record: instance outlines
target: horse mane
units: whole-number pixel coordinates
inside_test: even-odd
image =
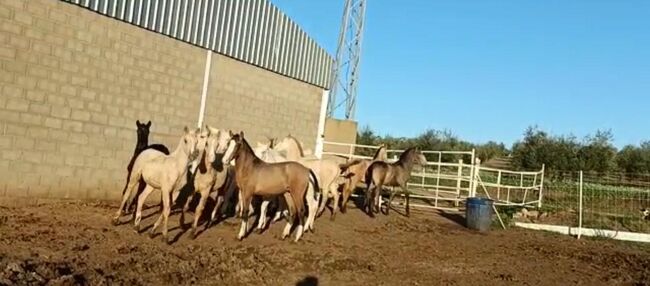
[[[253,164],[255,164],[259,162],[263,162],[255,153],[254,151],[248,142],[245,138],[241,137],[242,142],[241,145],[244,149],[242,151],[248,152],[252,157],[253,159]]]
[[[286,137],[292,140],[293,140],[298,147],[299,153],[301,157],[304,157],[304,151],[301,144],[300,143],[296,138],[291,135],[289,135]]]
[[[403,162],[408,159],[409,156],[415,151],[415,147],[411,147],[407,149],[400,155],[399,161],[402,162]]]

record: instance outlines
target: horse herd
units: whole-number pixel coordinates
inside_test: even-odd
[[[364,183],[366,187],[363,209],[372,217],[381,210],[382,201],[380,193],[384,186],[398,187],[405,196],[407,217],[410,199],[407,183],[414,165],[426,165],[426,159],[417,148],[410,148],[404,151],[396,162],[388,163],[385,146],[381,146],[372,159],[356,159],[334,156],[319,158],[304,150],[300,141],[290,135],[279,141],[270,138],[267,144],[258,143],[254,149],[246,139],[243,132],[236,133],[207,126],[193,130],[185,127],[176,149],[171,152],[161,144],[148,145],[148,138],[151,122],[144,124],[136,121],[138,139],[135,152],[127,168],[128,175],[120,206],[112,220],[115,225],[119,225],[122,215],[136,205],[132,217],[136,231],[140,233],[143,207],[148,196],[155,190],[160,190],[162,198],[162,212],[149,231],[152,237],[162,224],[162,240],[168,243],[168,221],[172,207],[177,203],[182,188],[187,185],[193,186],[191,197],[199,196],[192,225],[192,238],[196,237],[200,217],[210,196],[217,201],[205,226],[206,230],[221,217],[219,212],[228,195],[237,192],[236,215],[242,220],[237,239],[242,240],[249,231],[249,218],[253,213],[253,198],[262,200],[258,217],[257,231],[262,231],[266,227],[268,206],[272,203],[276,206],[273,222],[285,217],[287,222],[282,235],[283,239],[290,235],[293,226],[297,222],[295,241],[299,240],[305,231],[314,230],[314,219],[323,213],[329,199],[333,199],[331,219],[333,220],[339,209],[339,199],[342,192],[341,212],[345,213],[348,199],[359,183]],[[188,198],[182,208],[180,223],[184,227],[185,216],[192,200]],[[396,192],[391,192],[386,209],[387,215]]]

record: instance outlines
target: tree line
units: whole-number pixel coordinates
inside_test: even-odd
[[[619,150],[613,145],[613,137],[610,130],[603,131],[599,130],[593,134],[581,139],[571,135],[554,135],[532,126],[526,129],[521,139],[508,148],[502,143],[492,141],[481,144],[475,144],[459,138],[449,131],[427,130],[417,136],[410,138],[405,137],[381,136],[377,135],[370,127],[366,126],[357,133],[357,144],[372,145],[386,144],[390,149],[403,149],[413,146],[417,146],[425,150],[465,151],[475,149],[478,157],[484,162],[497,157],[509,157],[510,163],[513,168],[521,170],[539,170],[543,163],[547,171],[556,172],[582,170],[588,172],[602,173],[617,172],[640,174],[650,174],[650,141],[643,142],[639,145],[628,145]],[[442,160],[448,161],[450,157]]]

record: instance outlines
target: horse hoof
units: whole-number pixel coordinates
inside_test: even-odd
[[[330,216],[330,221],[335,221],[335,215],[331,215],[333,216]]]
[[[140,233],[140,226],[138,225],[134,225],[133,229],[136,233]]]
[[[198,234],[196,231],[193,231],[191,235],[191,239],[194,240],[197,238]]]
[[[259,235],[260,234],[263,232],[263,228],[257,228],[256,231]]]
[[[118,218],[114,218],[112,219],[112,223],[114,226],[118,226],[119,224],[119,216]]]
[[[148,235],[150,239],[153,239],[155,237],[155,233],[151,232],[149,232],[149,235]]]

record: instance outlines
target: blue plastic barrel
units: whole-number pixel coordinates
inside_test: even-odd
[[[489,231],[492,223],[493,205],[493,201],[489,199],[476,197],[467,198],[466,203],[466,226],[471,229],[480,231],[485,232]]]

